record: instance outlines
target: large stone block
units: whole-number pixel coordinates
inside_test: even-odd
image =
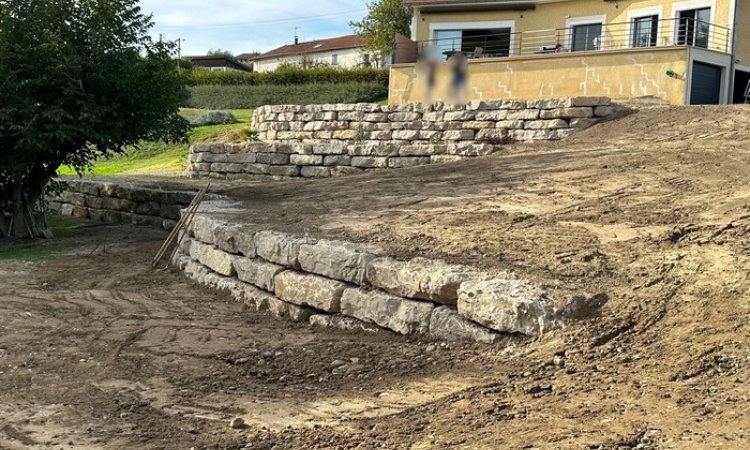
[[[361,285],[366,284],[366,270],[368,263],[376,257],[369,249],[363,246],[351,243],[339,241],[320,240],[316,243],[300,245],[298,260],[302,270],[335,279],[351,282]]]
[[[547,110],[542,110],[540,116],[541,119],[556,119],[561,118],[561,119],[584,118],[593,117],[594,112],[592,107],[569,107],[567,108],[559,108]]]
[[[588,107],[603,106],[607,106],[611,104],[611,99],[607,97],[587,96],[589,97],[573,97],[571,100],[571,106],[576,107]]]
[[[281,266],[258,259],[241,257],[237,257],[233,259],[233,266],[240,280],[254,285],[267,291],[274,292],[274,277],[286,269]]]
[[[215,272],[222,275],[229,276],[235,275],[231,255],[210,245],[202,245],[199,250],[198,257],[198,261]]]
[[[289,164],[290,157],[288,154],[272,153],[260,153],[256,155],[256,162],[260,164],[279,165],[285,165]]]
[[[537,120],[540,116],[540,110],[536,109],[523,109],[519,110],[509,111],[506,118],[508,120]]]
[[[401,168],[412,167],[430,164],[430,156],[412,156],[410,157],[390,157],[388,163],[388,167],[393,168]]]
[[[529,121],[525,122],[524,129],[562,129],[570,127],[568,121],[561,119],[554,119],[550,120],[541,120]]]
[[[347,155],[328,155],[324,157],[323,165],[328,166],[347,166],[351,164],[351,157]]]
[[[475,138],[475,134],[474,130],[466,129],[460,130],[448,130],[443,132],[442,139],[447,141],[456,140],[472,140]]]
[[[315,166],[303,166],[300,170],[300,176],[307,178],[326,178],[331,176],[331,167]]]
[[[349,285],[344,283],[319,276],[292,271],[289,270],[276,275],[274,282],[274,293],[281,299],[300,306],[309,306],[322,311],[333,313],[340,312],[342,294]]]
[[[387,167],[388,157],[366,156],[356,156],[351,158],[351,166],[355,167],[366,168],[383,168]]]
[[[341,300],[341,310],[342,314],[349,316],[387,328],[402,334],[426,333],[429,329],[430,318],[433,308],[431,303],[400,298],[380,291],[367,291],[360,289],[352,288],[345,291]]]
[[[376,332],[381,330],[381,329],[358,319],[338,314],[333,315],[323,314],[315,314],[309,318],[310,325],[328,328],[332,328],[349,331],[359,331]]]
[[[258,256],[268,261],[287,267],[300,269],[298,258],[301,245],[314,243],[316,241],[306,238],[300,238],[289,235],[285,233],[272,231],[261,231],[255,234],[255,248]]]
[[[554,310],[548,302],[547,296],[544,290],[537,286],[521,280],[503,279],[495,279],[482,281],[469,281],[462,284],[458,291],[458,313],[486,327],[497,331],[511,333],[519,333],[532,336],[540,334],[548,329],[558,328],[558,324],[554,317]]]
[[[307,155],[294,154],[290,156],[290,163],[294,165],[307,166],[323,165],[324,157],[321,155],[313,155],[315,154]]]
[[[498,334],[460,315],[454,308],[447,306],[441,306],[435,308],[432,313],[429,330],[430,334],[440,339],[464,341],[472,341],[490,344],[494,343],[500,338]]]
[[[444,304],[455,305],[458,298],[457,290],[461,283],[475,278],[478,274],[474,269],[464,266],[447,264],[441,261],[417,258],[407,262],[400,261],[390,258],[376,258],[369,263],[366,272],[369,283],[388,292],[400,296],[428,300]]]

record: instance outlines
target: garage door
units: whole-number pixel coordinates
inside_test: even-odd
[[[720,97],[722,68],[717,66],[696,62],[693,65],[690,104],[696,105],[705,104],[719,104]]]

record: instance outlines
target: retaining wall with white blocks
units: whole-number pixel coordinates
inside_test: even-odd
[[[561,139],[616,113],[608,97],[574,97],[536,100],[512,100],[478,101],[466,105],[420,104],[379,105],[375,104],[299,105],[262,106],[255,111],[251,128],[257,131],[259,140],[240,144],[196,144],[190,148],[188,175],[195,178],[237,179],[262,176],[279,178],[292,177],[318,178],[353,174],[380,168],[400,168],[455,161],[489,155],[508,142],[528,142]]]
[[[175,262],[189,277],[202,284],[227,290],[238,299],[260,310],[296,320],[351,329],[383,328],[401,334],[421,334],[449,340],[469,340],[493,344],[504,332],[534,336],[561,325],[543,289],[510,276],[492,277],[470,267],[421,258],[403,261],[384,256],[375,248],[353,243],[296,236],[276,231],[262,231],[217,219],[206,213],[199,213],[182,239]]]

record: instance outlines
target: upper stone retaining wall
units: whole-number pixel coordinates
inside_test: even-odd
[[[298,105],[262,106],[255,111],[251,128],[257,131],[260,141],[236,145],[228,144],[197,144],[190,149],[189,176],[234,179],[255,176],[316,178],[351,174],[378,168],[398,168],[453,161],[491,154],[503,144],[516,141],[525,142],[562,139],[616,112],[608,97],[576,97],[558,99],[477,101],[467,105],[429,104],[405,104],[380,106],[376,104]]]

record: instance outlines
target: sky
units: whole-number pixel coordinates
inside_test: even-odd
[[[293,43],[296,26],[300,41],[304,41],[350,34],[349,20],[360,20],[367,12],[365,0],[141,0],[141,7],[144,13],[152,13],[155,24],[152,34],[157,39],[161,33],[168,40],[182,39],[182,56],[205,55],[210,49],[230,50],[235,55],[255,51],[267,51],[280,46]]]

